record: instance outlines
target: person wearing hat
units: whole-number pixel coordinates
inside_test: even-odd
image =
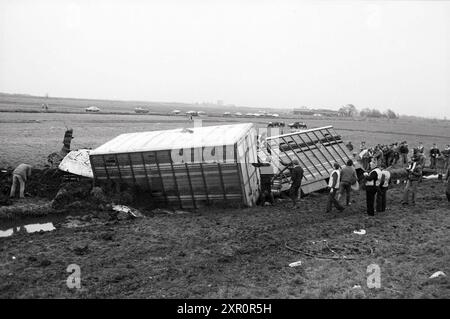
[[[339,212],[343,212],[344,208],[339,202],[336,198],[336,195],[339,189],[340,185],[341,173],[340,166],[338,163],[334,163],[333,166],[334,170],[331,172],[328,185],[329,192],[327,204],[326,213],[330,213],[332,209],[332,205],[334,205]]]

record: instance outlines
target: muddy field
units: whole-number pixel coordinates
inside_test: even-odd
[[[193,127],[194,123],[190,121],[184,116],[134,115],[88,114],[52,113],[24,113],[0,112],[0,146],[2,150],[0,154],[0,167],[14,166],[22,162],[42,167],[46,162],[48,154],[60,150],[62,146],[62,139],[67,126],[73,128],[75,137],[72,141],[72,149],[87,148],[95,148],[122,133],[169,129],[188,127]],[[411,146],[417,146],[419,142],[423,142],[427,151],[435,141],[441,149],[450,142],[450,122],[426,120],[419,121],[405,120],[390,121],[384,120],[306,119],[306,123],[309,128],[333,125],[345,141],[352,141],[356,148],[363,139],[369,145],[373,145],[407,140]],[[201,117],[203,125],[231,124],[241,122],[253,122],[259,127],[266,127],[268,122],[274,119],[207,117]],[[300,119],[285,118],[281,119],[287,123]]]
[[[353,204],[342,213],[324,214],[326,194],[314,193],[302,200],[300,209],[290,209],[287,203],[279,203],[273,207],[238,209],[207,209],[192,213],[160,214],[131,220],[111,221],[99,219],[92,215],[85,216],[77,228],[64,228],[60,225],[68,221],[55,220],[56,230],[38,233],[21,232],[0,240],[0,298],[80,298],[194,298],[450,298],[450,277],[428,278],[438,270],[450,275],[450,207],[444,196],[444,184],[436,180],[425,180],[419,187],[419,194],[416,206],[400,206],[402,185],[396,185],[389,192],[388,211],[370,219],[365,216],[364,195],[355,193]],[[81,289],[69,289],[65,283],[69,274],[66,270],[71,263],[81,267]],[[381,271],[381,288],[368,288],[366,284],[368,275],[367,266],[377,264]],[[303,265],[292,268],[287,264],[300,260]],[[366,235],[353,234],[354,230],[366,229]],[[286,250],[285,244],[302,252]]]
[[[450,277],[429,278],[435,271],[443,271],[450,276],[450,207],[444,196],[444,184],[436,180],[426,180],[419,186],[419,197],[415,206],[400,206],[403,185],[395,185],[389,193],[387,212],[368,219],[365,214],[365,194],[355,192],[353,205],[342,213],[325,214],[326,193],[313,193],[302,200],[300,209],[292,210],[286,202],[277,203],[274,207],[262,207],[231,209],[215,208],[201,209],[195,212],[151,212],[143,210],[144,218],[118,220],[94,209],[75,208],[69,213],[47,214],[50,201],[57,189],[37,189],[30,197],[4,209],[27,207],[27,219],[7,218],[0,222],[0,254],[0,298],[88,298],[196,298],[450,298]],[[67,126],[75,129],[72,149],[96,147],[121,133],[187,127],[194,125],[183,116],[0,112],[0,168],[12,167],[22,162],[44,167],[47,155],[61,149],[63,135]],[[450,142],[450,124],[446,121],[306,119],[308,127],[333,125],[346,141],[351,140],[356,147],[364,139],[369,145],[406,140],[413,146],[422,141],[427,149],[434,141],[441,147]],[[259,127],[265,127],[270,119],[203,117],[204,125],[210,125],[252,121]],[[377,264],[381,270],[381,289],[367,288],[367,266]],[[69,289],[66,284],[70,264],[78,264],[81,269],[81,289]],[[28,225],[51,224],[50,231],[28,233]],[[366,229],[366,235],[353,234],[353,230]],[[291,268],[288,264],[300,260],[303,265]],[[294,118],[283,118],[288,123]]]

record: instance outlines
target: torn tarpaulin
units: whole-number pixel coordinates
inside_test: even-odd
[[[81,150],[72,151],[64,157],[59,166],[59,169],[65,172],[68,172],[73,174],[82,176],[90,178],[93,178],[93,174],[90,162],[89,157],[90,150],[86,149],[79,149]]]

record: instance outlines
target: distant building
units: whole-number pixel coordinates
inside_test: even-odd
[[[217,100],[217,105],[222,106],[224,105],[224,101],[222,100]]]
[[[316,112],[313,110],[309,109],[305,107],[301,107],[303,108],[294,108],[293,113],[295,115],[312,115]]]
[[[93,112],[95,113],[100,111],[101,110],[97,107],[95,106],[92,106],[88,107],[84,110],[87,112]]]

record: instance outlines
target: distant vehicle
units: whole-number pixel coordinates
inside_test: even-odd
[[[188,111],[187,110],[186,115],[191,116],[198,116],[198,112],[196,111]]]
[[[229,112],[224,112],[223,115],[225,117],[230,117],[231,115],[231,113]]]
[[[246,116],[250,116],[253,117],[254,115],[254,113],[246,113]]]
[[[199,111],[197,112],[198,116],[205,116],[208,114],[204,111]]]
[[[275,113],[270,116],[274,117],[279,117],[279,114]]]
[[[292,129],[307,129],[307,125],[305,123],[296,121],[297,122],[290,123],[288,126]]]
[[[173,109],[172,114],[176,114],[174,115],[179,114],[182,112],[179,110],[174,110]]]
[[[95,106],[92,106],[88,107],[84,110],[87,112],[93,112],[95,113],[100,111],[100,108],[99,108]]]
[[[270,127],[285,127],[285,122],[284,122],[273,121],[269,122],[267,126]]]
[[[243,113],[237,112],[233,114],[236,116],[242,116],[242,114]]]
[[[136,107],[134,111],[137,113],[141,113],[141,114],[145,113],[149,113],[149,111],[150,110],[146,109],[140,107]]]

